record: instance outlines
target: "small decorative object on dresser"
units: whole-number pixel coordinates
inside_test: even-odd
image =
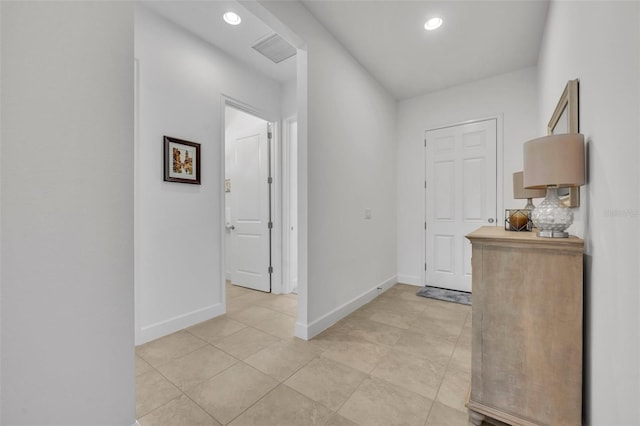
[[[483,227],[466,236],[472,242],[472,359],[471,388],[467,405],[470,421],[475,425],[494,420],[512,425],[533,426],[582,425],[582,401],[583,241],[576,237],[561,239],[539,239],[533,233],[509,232],[497,227]]]
[[[531,210],[527,209],[506,209],[505,212],[505,230],[510,231],[531,231],[533,227],[531,219]]]

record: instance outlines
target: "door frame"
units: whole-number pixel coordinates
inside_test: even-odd
[[[232,107],[271,123],[272,129],[272,144],[270,152],[271,174],[273,181],[271,189],[271,220],[273,224],[271,236],[271,262],[273,269],[271,280],[271,293],[281,292],[282,282],[282,264],[281,199],[282,195],[281,191],[280,130],[278,118],[232,97],[221,94],[221,129],[220,158],[221,166],[219,191],[220,209],[220,223],[218,224],[220,232],[220,259],[221,269],[220,274],[221,290],[220,297],[226,313],[226,280],[227,264],[225,242],[226,238],[225,223],[225,198],[224,183],[226,175],[226,149],[225,145],[226,117],[226,107]]]
[[[293,289],[291,278],[291,217],[290,213],[292,208],[291,197],[291,171],[292,167],[297,167],[297,158],[293,159],[291,153],[291,125],[297,122],[297,114],[287,118],[283,121],[282,132],[282,196],[282,260],[282,293],[290,293]]]
[[[423,173],[422,177],[424,182],[426,182],[427,174],[426,166],[427,162],[426,137],[426,132],[491,120],[496,120],[496,216],[496,226],[502,223],[500,215],[503,210],[504,200],[504,174],[503,131],[503,114],[497,114],[480,118],[471,119],[464,121],[429,127],[422,132],[423,156]],[[425,225],[422,232],[422,238],[421,251],[422,255],[421,260],[422,263],[426,262],[426,239],[427,207],[426,186],[422,192],[423,222]],[[420,266],[422,287],[426,285],[426,271],[423,264]]]

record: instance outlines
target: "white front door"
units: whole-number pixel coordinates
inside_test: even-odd
[[[226,145],[228,152],[226,168],[229,189],[227,206],[230,224],[227,224],[230,234],[230,257],[227,261],[230,265],[232,284],[267,292],[271,291],[270,274],[270,231],[269,227],[270,215],[270,169],[270,138],[269,124],[263,120],[232,108],[227,108],[227,120]]]
[[[465,236],[482,225],[497,225],[497,170],[496,166],[497,120],[492,119],[426,131],[425,136],[426,203],[425,242],[425,285],[469,292],[471,291],[471,246]]]

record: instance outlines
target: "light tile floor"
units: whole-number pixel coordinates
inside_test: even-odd
[[[297,304],[295,295],[270,295],[227,284],[227,314],[140,346],[136,348],[137,417],[142,426],[257,425],[263,426],[346,425],[374,426],[378,425],[469,426],[464,404],[470,380],[471,346],[471,307],[414,296],[418,287],[398,284],[309,342],[293,337]]]

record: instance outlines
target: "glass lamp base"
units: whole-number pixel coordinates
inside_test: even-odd
[[[573,213],[570,209],[563,205],[558,196],[558,187],[547,187],[547,191],[546,198],[534,210],[532,214],[532,219],[535,226],[538,230],[536,236],[548,238],[566,238],[570,235],[565,231],[573,223]]]

